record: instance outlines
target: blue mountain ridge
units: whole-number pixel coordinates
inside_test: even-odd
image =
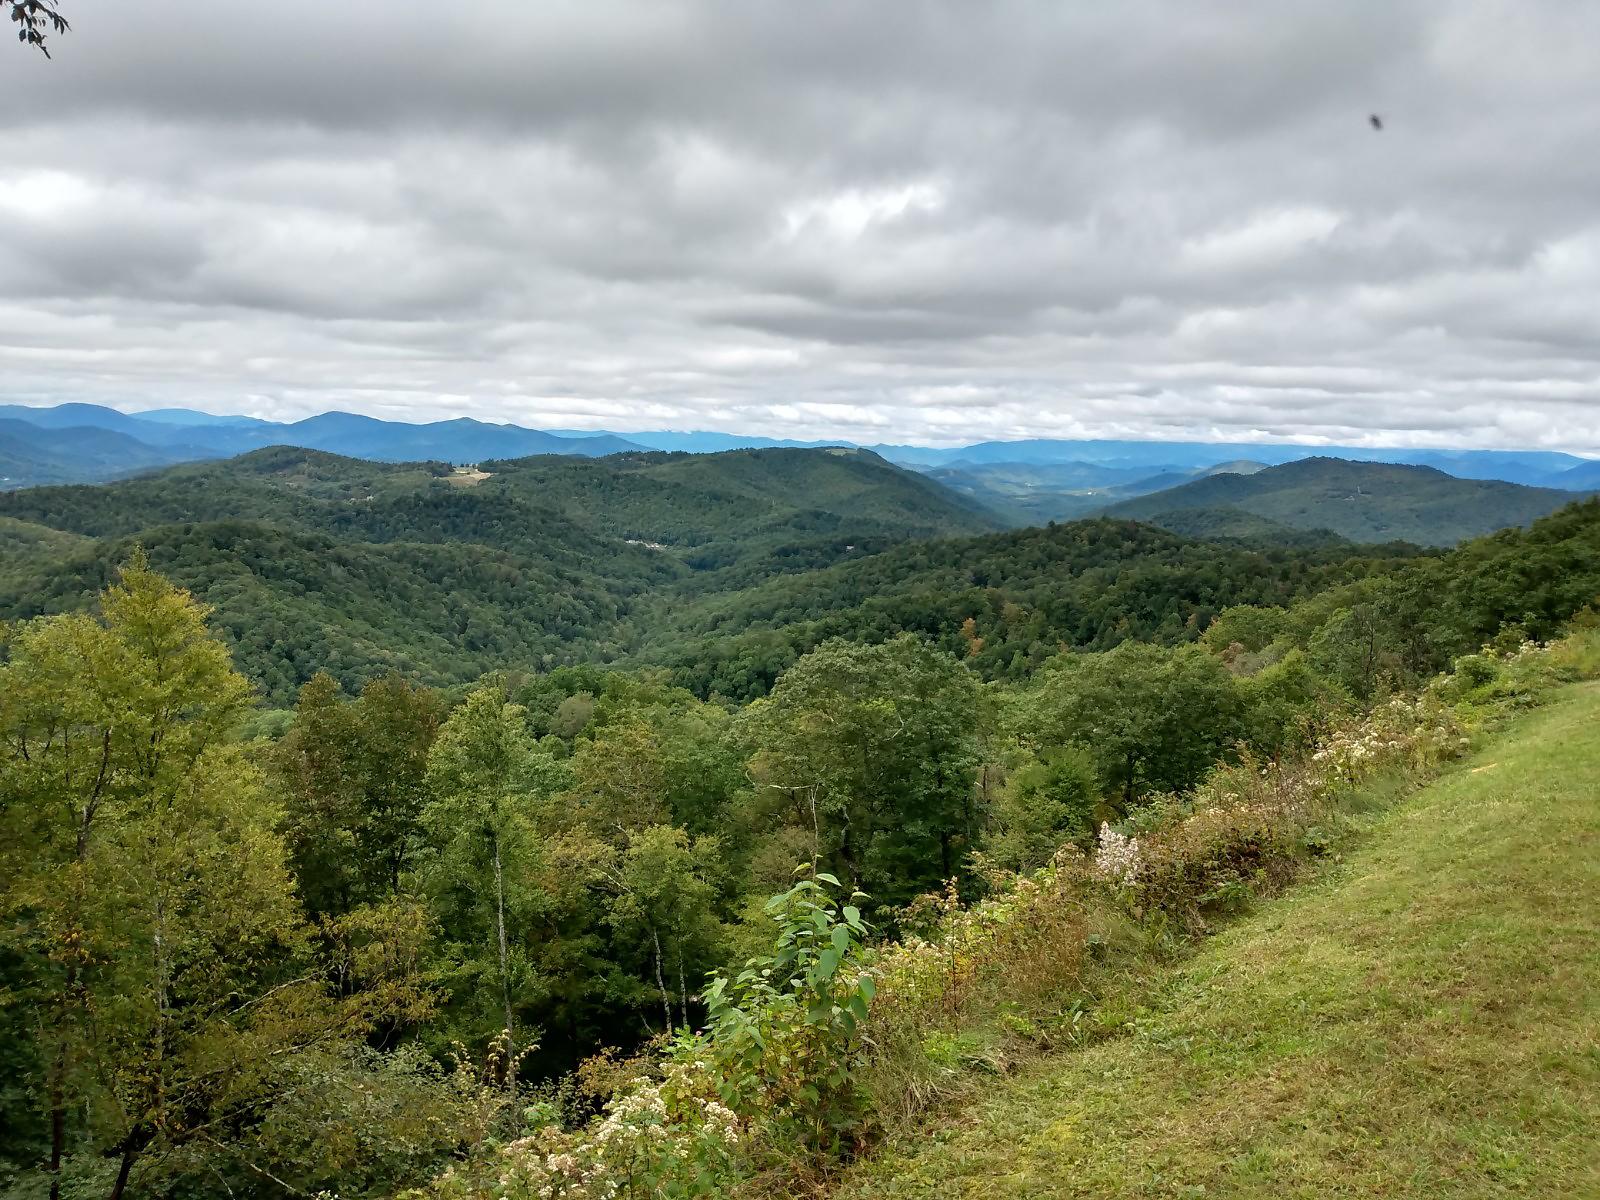
[[[104,479],[178,462],[227,457],[272,445],[288,445],[380,461],[436,460],[460,463],[543,454],[603,455],[647,450],[706,454],[740,448],[851,446],[849,440],[800,440],[704,431],[543,430],[466,418],[411,424],[334,410],[290,423],[171,407],[130,413],[104,406],[74,402],[48,407],[0,404],[0,448],[6,467],[0,487]],[[1067,467],[1125,480],[1196,473],[1237,459],[1271,466],[1317,456],[1432,467],[1459,478],[1502,481],[1577,491],[1600,488],[1600,461],[1554,451],[1382,448],[1281,443],[1228,443],[1083,439],[1019,439],[944,448],[886,444],[860,447],[959,487],[969,473],[973,484],[998,467],[1021,465]],[[47,445],[22,433],[21,424],[62,434]],[[129,440],[112,446],[75,430],[111,431]]]

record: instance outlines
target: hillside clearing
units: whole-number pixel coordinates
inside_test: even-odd
[[[1176,971],[1125,1037],[1032,1066],[946,1128],[925,1131],[861,1164],[840,1194],[861,1199],[1004,1195],[1062,1197],[1600,1196],[1600,918],[1600,687],[1585,684],[1505,730],[1475,759],[1382,817],[1361,849],[1315,883],[1262,906]]]

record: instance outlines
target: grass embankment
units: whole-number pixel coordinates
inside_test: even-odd
[[[1164,980],[1123,1036],[1027,1067],[947,1125],[905,1137],[859,1166],[839,1193],[855,1200],[958,1196],[1131,1197],[1600,1196],[1600,717],[1600,685],[1585,683],[1504,728],[1478,754],[1382,816],[1345,861],[1230,927]]]

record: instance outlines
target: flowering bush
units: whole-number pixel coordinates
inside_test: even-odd
[[[706,1089],[714,1076],[697,1063],[669,1063],[660,1081],[642,1080],[608,1106],[601,1119],[581,1131],[568,1132],[555,1125],[544,1125],[500,1148],[498,1152],[457,1167],[438,1180],[430,1195],[437,1197],[494,1197],[498,1200],[612,1200],[653,1197],[683,1198],[718,1194],[736,1177],[741,1140],[740,1121]]]
[[[1140,846],[1138,837],[1130,837],[1111,828],[1109,824],[1103,822],[1100,828],[1097,847],[1093,862],[1094,873],[1102,880],[1127,887],[1133,886],[1137,880],[1140,861]]]

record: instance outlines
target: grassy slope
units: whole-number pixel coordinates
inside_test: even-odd
[[[1380,819],[1371,841],[1319,881],[1263,906],[1178,970],[1128,1035],[1040,1065],[1001,1085],[964,1122],[864,1164],[843,1192],[850,1197],[1044,1196],[1049,1197],[1389,1197],[1600,1196],[1600,927],[1600,685],[1583,685],[1500,735],[1487,750]]]

